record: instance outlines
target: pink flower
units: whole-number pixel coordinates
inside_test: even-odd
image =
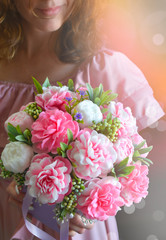
[[[132,136],[131,135],[132,142],[133,140],[133,145],[137,145],[144,141],[145,140],[141,137],[143,136],[141,136],[137,133],[135,134]],[[141,154],[141,158],[142,157],[146,158],[148,154],[149,153],[144,153],[146,154]],[[147,143],[145,142],[144,146],[141,148],[147,148]]]
[[[7,128],[8,123],[11,123],[15,128],[18,124],[23,132],[27,127],[30,131],[31,129],[31,127],[34,121],[33,118],[24,111],[20,111],[15,113],[14,113],[6,120],[4,125],[6,130],[7,131],[8,131]]]
[[[96,219],[101,221],[106,220],[109,216],[113,216],[116,215],[117,211],[121,209],[119,208],[124,205],[124,201],[123,200],[120,196],[120,191],[121,185],[115,178],[111,177],[107,177],[103,179],[94,179],[90,181],[88,181],[85,185],[85,189],[82,193],[80,197],[78,199],[78,203],[77,207],[85,216],[86,217],[90,219]]]
[[[113,101],[108,105],[108,111],[112,113],[113,120],[114,118],[118,118],[120,120],[121,124],[121,126],[119,130],[118,131],[118,135],[122,137],[126,136],[130,136],[136,133],[137,131],[136,120],[133,116],[130,108],[128,107],[124,108],[122,103],[119,102],[117,103]]]
[[[64,99],[68,98],[72,98],[74,97],[74,93],[68,90],[68,87],[65,86],[61,87],[51,86],[47,88],[42,89],[44,90],[42,94],[38,94],[35,99],[37,104],[44,110],[52,110],[56,108],[60,109],[58,110],[66,111],[65,109],[65,105],[67,105],[67,101]]]
[[[129,137],[125,137],[123,138],[119,138],[117,142],[115,143],[114,144],[114,148],[117,153],[117,159],[116,163],[118,163],[125,159],[127,157],[129,157],[129,159],[128,163],[131,163],[132,162],[132,158],[134,151],[134,147],[132,141]]]
[[[67,133],[67,129],[70,129],[72,132],[75,139],[78,134],[79,130],[79,126],[77,122],[72,120],[72,118],[70,114],[66,112],[61,111],[57,109],[53,109],[55,110],[49,110],[45,112],[40,113],[39,118],[33,123],[32,128],[32,141],[34,145],[34,150],[39,153],[45,152],[46,153],[50,152],[55,153],[57,153],[57,148],[60,147],[60,142],[63,142],[67,144],[68,140]]]
[[[81,131],[80,130],[79,136],[78,134],[77,140],[71,143],[72,147],[72,149],[68,150],[67,153],[69,158],[76,166],[74,170],[77,176],[84,179],[89,179],[94,178],[98,176],[102,176],[107,174],[113,166],[113,163],[116,161],[117,155],[113,147],[112,143],[105,135],[97,133],[96,131],[93,131],[89,129],[85,129]]]
[[[134,203],[132,202],[138,203],[142,200],[141,199],[146,197],[148,193],[147,189],[148,189],[149,182],[149,178],[147,177],[148,171],[148,167],[145,165],[141,165],[141,163],[136,162],[138,163],[134,164],[135,168],[127,177],[120,177],[119,180],[122,186],[121,195],[121,196],[124,200],[126,206],[130,206]]]
[[[54,203],[61,202],[64,197],[65,194],[69,191],[69,187],[71,180],[70,173],[72,169],[70,162],[66,159],[60,156],[55,157],[54,159],[50,156],[47,154],[38,154],[33,157],[32,162],[28,171],[26,174],[26,180],[25,185],[28,185],[28,191],[31,196],[37,198],[39,202],[43,204],[48,203]]]

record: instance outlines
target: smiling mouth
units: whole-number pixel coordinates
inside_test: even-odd
[[[48,17],[56,16],[59,12],[61,8],[61,6],[56,6],[58,7],[44,8],[43,9],[41,8],[42,9],[38,8],[36,10],[40,17],[50,18]]]

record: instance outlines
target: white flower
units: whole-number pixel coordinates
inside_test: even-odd
[[[29,167],[31,159],[32,159],[33,155],[33,148],[30,146],[24,143],[18,142],[12,142],[8,144],[7,144],[4,149],[1,156],[1,159],[4,165],[5,169],[14,173],[20,173],[24,172],[25,169]]]
[[[74,108],[78,111],[77,112],[81,113],[84,123],[79,125],[81,126],[81,128],[87,127],[93,125],[93,121],[95,121],[96,124],[102,121],[103,117],[103,116],[99,107],[99,106],[92,102],[93,101],[87,100],[85,100],[81,102]]]
[[[54,86],[50,86],[48,87],[44,87],[42,88],[44,93],[49,92],[51,90],[53,92],[58,92],[69,91],[69,88],[66,86],[60,87]]]

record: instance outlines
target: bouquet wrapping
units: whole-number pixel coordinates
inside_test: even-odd
[[[23,205],[23,214],[27,224],[27,228],[34,234],[31,223],[26,220],[26,216],[31,204],[31,213],[45,224],[58,231],[60,231],[54,222],[58,222],[61,226],[61,239],[67,239],[67,230],[69,219],[74,217],[75,213],[80,213],[84,222],[102,221],[106,220],[109,216],[115,216],[122,206],[130,206],[134,203],[138,203],[148,195],[148,187],[149,183],[148,172],[151,160],[146,157],[153,147],[148,147],[146,141],[139,135],[135,119],[129,107],[124,107],[123,103],[116,101],[117,95],[110,90],[104,91],[102,84],[93,89],[89,83],[74,90],[73,80],[69,79],[67,87],[58,82],[58,86],[52,86],[47,78],[42,86],[33,78],[37,92],[35,97],[35,101],[21,107],[20,111],[13,114],[7,119],[4,125],[8,135],[9,142],[5,147],[2,153],[0,162],[1,176],[5,178],[13,176],[18,185],[25,189],[26,193]],[[41,234],[35,236],[41,236],[45,233],[38,229]]]

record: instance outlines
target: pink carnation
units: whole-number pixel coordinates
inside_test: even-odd
[[[113,119],[114,118],[118,118],[120,120],[121,124],[121,126],[119,130],[118,131],[118,135],[122,137],[125,136],[130,136],[136,133],[137,131],[136,120],[133,116],[130,108],[128,107],[124,108],[122,103],[119,102],[117,103],[113,101],[109,104],[108,109],[110,113],[111,111]]]
[[[52,110],[56,108],[57,108],[60,110],[65,111],[65,105],[67,105],[67,103],[66,99],[73,98],[74,93],[73,93],[67,89],[69,88],[65,86],[61,87],[51,86],[47,88],[44,88],[44,92],[42,94],[38,94],[35,99],[37,104],[44,110]]]
[[[146,197],[148,193],[147,189],[148,189],[149,182],[149,178],[147,177],[148,171],[148,167],[145,165],[141,165],[141,163],[136,162],[138,163],[134,164],[135,168],[127,177],[120,177],[119,180],[122,186],[121,195],[121,196],[124,200],[126,206],[130,206],[134,203],[132,202],[138,203],[142,200],[141,199]]]
[[[70,114],[66,112],[61,111],[57,109],[53,109],[55,110],[49,110],[45,112],[40,113],[39,118],[33,123],[32,128],[32,141],[34,145],[34,148],[35,152],[41,153],[43,152],[47,153],[49,152],[53,153],[57,153],[57,148],[60,147],[60,142],[63,142],[67,144],[68,140],[67,133],[67,129],[70,129],[72,132],[75,139],[78,134],[79,130],[79,126],[77,122],[72,120],[72,118]]]
[[[123,138],[119,138],[117,142],[115,143],[114,144],[114,148],[117,153],[117,159],[116,163],[118,163],[125,159],[127,157],[129,157],[129,159],[128,163],[131,163],[132,161],[132,159],[134,151],[134,147],[132,141],[129,137],[125,137]]]
[[[25,184],[28,185],[28,190],[30,195],[33,197],[37,198],[39,202],[43,204],[48,203],[54,203],[61,202],[64,197],[64,196],[69,190],[71,180],[70,173],[72,169],[70,162],[66,159],[60,156],[55,157],[54,159],[50,156],[47,154],[38,154],[33,157],[32,162],[28,171],[26,174],[26,180]]]
[[[89,129],[85,129],[81,131],[80,130],[79,136],[78,134],[77,140],[71,143],[72,147],[72,149],[68,150],[67,153],[69,158],[76,166],[74,170],[77,176],[84,179],[89,179],[94,178],[98,176],[102,176],[107,174],[113,166],[113,163],[116,161],[117,155],[113,147],[112,143],[105,135],[97,133],[96,131],[93,131]]]
[[[137,133],[135,134],[131,137],[131,138],[133,142],[134,145],[137,145],[144,141],[145,140],[141,137],[143,136],[141,136]],[[146,158],[148,154],[149,153],[144,153],[146,154],[141,154],[141,158],[142,157]],[[147,143],[145,142],[144,146],[141,148],[147,148]]]
[[[96,219],[101,221],[106,220],[109,216],[113,216],[116,215],[117,211],[121,209],[119,208],[124,205],[124,201],[123,200],[120,196],[120,191],[121,185],[115,178],[111,177],[107,177],[103,179],[94,179],[85,184],[85,189],[82,193],[80,197],[78,199],[78,203],[77,207],[85,216],[86,217],[90,219]]]
[[[11,123],[15,128],[18,124],[23,132],[27,127],[30,131],[31,129],[31,127],[34,121],[33,118],[24,111],[20,111],[15,113],[14,113],[6,120],[4,125],[6,130],[7,131],[8,131],[7,128],[8,123]]]

